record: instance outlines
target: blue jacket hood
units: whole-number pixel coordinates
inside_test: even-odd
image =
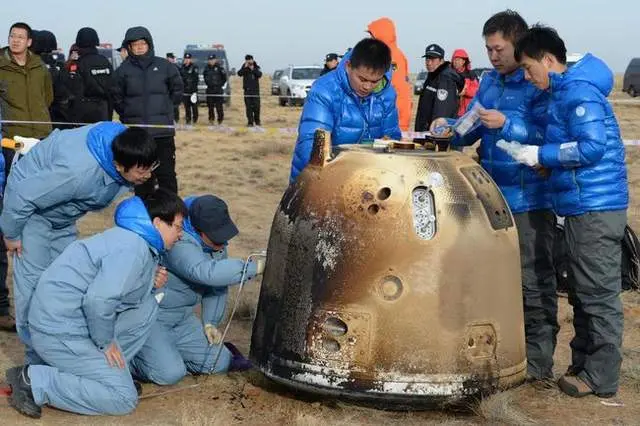
[[[614,85],[614,80],[613,73],[605,62],[591,54],[587,54],[571,67],[566,70],[563,74],[551,73],[550,75],[552,91],[560,89],[569,84],[580,81],[588,83],[597,88],[600,93],[605,97],[609,95]]]
[[[165,249],[162,237],[158,230],[153,225],[151,219],[141,198],[134,196],[123,201],[119,204],[115,212],[114,217],[116,225],[122,228],[126,229],[135,233],[141,237],[153,248],[159,253],[163,253]]]
[[[112,147],[113,140],[126,130],[126,126],[119,123],[109,122],[101,122],[93,126],[89,132],[87,138],[87,147],[96,160],[109,176],[122,185],[128,185],[128,183],[117,171],[114,162]]]

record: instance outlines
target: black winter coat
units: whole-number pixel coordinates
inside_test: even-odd
[[[74,101],[72,114],[75,121],[86,123],[92,123],[102,121],[112,121],[112,108],[110,100],[111,85],[113,80],[113,70],[111,65],[107,58],[97,53],[97,48],[81,49],[81,54],[77,62],[77,75],[80,79],[80,83],[82,88],[79,96]]]
[[[187,65],[189,66],[183,65],[180,69],[180,74],[183,82],[184,88],[184,92],[187,96],[197,92],[198,88],[199,76],[199,70],[197,66],[193,64]]]
[[[243,88],[245,94],[259,95],[259,79],[263,76],[260,67],[255,63],[253,70],[247,67],[243,64],[239,71],[237,73],[238,76],[243,77]]]
[[[449,62],[444,62],[441,66],[434,71],[429,73],[425,81],[419,101],[415,124],[415,131],[419,132],[428,130],[432,121],[437,118],[454,118],[457,116],[458,104],[458,89],[461,77],[451,68]]]
[[[217,64],[213,66],[208,66],[204,69],[203,76],[205,82],[207,86],[207,91],[213,93],[221,93],[223,86],[227,80],[227,76],[224,68]]]
[[[115,109],[118,113],[122,122],[128,124],[151,124],[174,125],[174,106],[182,101],[183,85],[182,80],[176,66],[165,59],[154,56],[153,41],[147,29],[143,27],[134,27],[127,31],[125,39],[126,44],[136,40],[145,39],[151,48],[144,56],[134,56],[130,50],[129,56],[114,73],[114,83],[112,87],[112,96]],[[157,129],[149,128],[149,132],[156,137],[174,136],[176,131],[172,128],[163,128]]]

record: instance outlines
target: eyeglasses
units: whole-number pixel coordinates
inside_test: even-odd
[[[160,162],[158,161],[156,161],[151,165],[150,170],[151,172],[155,171],[160,165]]]

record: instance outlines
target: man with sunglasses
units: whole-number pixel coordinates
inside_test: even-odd
[[[179,382],[188,372],[192,374],[205,374],[244,370],[251,365],[231,343],[221,342],[222,336],[217,327],[224,317],[229,287],[240,283],[245,265],[242,259],[227,257],[227,243],[239,233],[229,214],[227,204],[221,199],[212,195],[185,198],[188,214],[183,223],[184,231],[183,238],[167,253],[162,262],[169,272],[157,319],[146,342],[130,364],[134,377],[161,385],[170,385]],[[263,259],[248,264],[245,279],[250,279],[263,272],[265,264]],[[193,311],[198,304],[202,307],[201,320]]]
[[[290,183],[294,182],[310,160],[315,130],[321,129],[331,132],[333,144],[353,144],[386,136],[395,139],[400,139],[401,135],[398,122],[398,111],[396,107],[396,93],[391,84],[391,51],[385,43],[379,40],[367,38],[360,41],[351,51],[347,53],[335,71],[324,76],[313,85],[306,100],[299,125],[297,142],[293,156],[290,178]]]
[[[76,221],[89,211],[95,211],[105,208],[119,195],[134,185],[142,184],[150,178],[153,167],[157,167],[157,153],[155,140],[146,130],[139,128],[128,128],[119,123],[102,122],[70,130],[55,131],[42,141],[37,143],[22,157],[17,160],[7,182],[2,213],[0,217],[0,227],[9,253],[13,253],[13,278],[17,333],[26,347],[26,364],[41,364],[40,357],[32,350],[27,321],[28,309],[32,293],[42,273],[65,248],[77,238]],[[32,144],[37,140],[26,140]]]

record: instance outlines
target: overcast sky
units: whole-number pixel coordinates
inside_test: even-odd
[[[341,53],[364,37],[367,23],[384,15],[394,20],[397,26],[399,47],[406,53],[412,73],[423,68],[421,56],[427,43],[437,42],[445,48],[447,57],[456,48],[463,47],[469,52],[474,66],[488,66],[481,31],[484,21],[494,13],[508,7],[519,11],[530,25],[539,21],[556,28],[564,39],[569,52],[591,52],[604,59],[615,72],[623,72],[631,57],[640,55],[640,0],[440,0],[436,1],[426,0],[339,0],[211,1],[197,0],[177,1],[161,0],[51,1],[37,0],[21,1],[3,0],[0,9],[0,30],[5,44],[9,26],[16,21],[25,21],[35,29],[49,29],[57,36],[59,46],[66,52],[74,41],[78,29],[84,26],[95,27],[102,41],[119,45],[128,27],[142,25],[150,29],[159,57],[170,51],[181,55],[187,43],[224,43],[232,67],[239,67],[246,53],[253,54],[257,62],[268,72],[290,64],[305,65],[322,63],[325,54],[331,52]]]

